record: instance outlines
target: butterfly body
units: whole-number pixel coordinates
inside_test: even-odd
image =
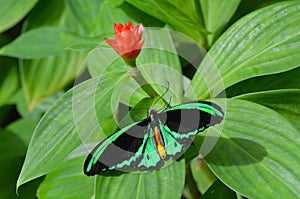
[[[84,165],[84,173],[89,176],[114,170],[118,170],[126,172],[135,171],[149,171],[158,169],[179,158],[190,145],[195,135],[209,127],[219,123],[222,121],[224,114],[219,106],[210,102],[195,102],[191,103],[181,104],[165,110],[160,113],[154,110],[151,110],[148,118],[130,125],[116,132],[98,144],[92,151],[87,158]]]

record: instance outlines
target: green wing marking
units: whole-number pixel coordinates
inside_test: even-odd
[[[123,133],[130,128],[135,125],[137,124],[135,123],[128,126],[127,127],[120,130],[114,134],[110,137],[107,138],[96,150],[93,154],[93,156],[88,165],[87,170],[88,171],[90,171],[93,165],[95,165],[103,152],[107,147],[110,144],[116,139]]]
[[[84,171],[86,175],[93,175],[104,172],[110,170],[118,169],[122,170],[123,169],[130,168],[132,164],[142,157],[142,152],[145,144],[148,138],[143,134],[148,135],[147,131],[150,125],[144,126],[138,126],[145,121],[141,122],[137,122],[127,126],[108,137],[103,141],[98,144],[89,155],[85,162]],[[126,134],[129,132],[132,134],[138,133],[137,137],[133,137]],[[131,147],[127,149],[122,149],[122,143]],[[127,135],[126,144],[121,138]]]
[[[211,114],[213,116],[217,116],[222,117],[225,115],[220,110],[213,106],[209,104],[202,102],[193,102],[195,103],[190,103],[182,104],[172,107],[166,110],[167,111],[183,109],[199,109],[197,110],[202,111]]]
[[[150,127],[150,125],[149,124],[149,129],[148,133],[147,140],[143,153],[143,157],[141,161],[138,165],[138,167],[142,170],[146,170],[150,168],[156,167],[161,160],[159,155],[156,150],[154,141],[153,140],[153,131]]]

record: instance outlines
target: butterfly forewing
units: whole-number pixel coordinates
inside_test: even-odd
[[[217,105],[213,103],[209,102],[197,102],[193,103],[188,103],[179,105],[166,110],[158,115],[160,122],[160,127],[163,139],[164,139],[166,151],[168,156],[175,160],[180,157],[191,144],[195,135],[203,131],[210,126],[212,126],[221,122],[224,116],[222,109]]]
[[[147,119],[142,121],[128,126],[118,131],[107,138],[103,141],[98,144],[92,151],[87,158],[84,165],[84,173],[89,176],[101,173],[112,170],[119,169],[122,171],[130,171],[130,168],[134,165],[133,163],[138,161],[139,162],[142,157],[143,146],[146,143],[149,123]]]

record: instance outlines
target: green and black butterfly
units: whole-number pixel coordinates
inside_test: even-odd
[[[89,176],[97,174],[101,174],[108,171],[117,170],[126,172],[135,171],[149,171],[161,168],[168,162],[175,160],[181,156],[190,145],[195,135],[209,127],[218,124],[223,120],[224,114],[221,108],[217,105],[211,102],[200,101],[196,102],[182,104],[166,109],[159,113],[155,110],[151,110],[148,118],[130,125],[114,133],[98,144],[87,157],[84,166],[84,173]]]

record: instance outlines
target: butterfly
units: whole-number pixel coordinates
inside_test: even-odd
[[[151,110],[148,118],[138,122],[129,125],[117,131],[98,144],[91,152],[88,156],[84,164],[84,171],[85,175],[90,176],[97,174],[102,174],[106,172],[116,170],[126,172],[139,171],[137,172],[150,171],[159,169],[180,157],[191,144],[195,135],[209,127],[221,123],[225,114],[220,107],[215,103],[202,101],[185,103],[166,109],[159,113],[155,110]]]

